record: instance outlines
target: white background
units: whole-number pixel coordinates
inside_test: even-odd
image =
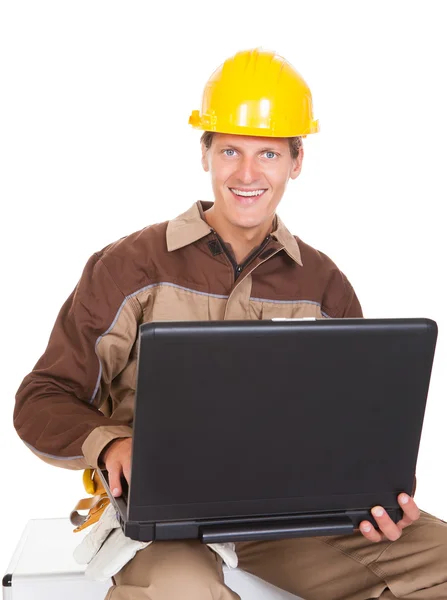
[[[237,50],[260,46],[275,50],[293,63],[310,85],[322,132],[306,139],[303,174],[291,184],[278,212],[291,230],[308,243],[329,255],[350,278],[367,317],[428,317],[438,321],[439,337],[418,464],[417,501],[422,508],[447,520],[446,435],[447,346],[446,279],[447,121],[445,3],[433,1],[264,1],[160,3],[145,1],[4,0],[0,5],[1,299],[1,501],[0,566],[4,571],[20,531],[29,518],[67,515],[82,492],[81,473],[50,467],[31,454],[15,434],[11,420],[16,388],[44,351],[57,311],[73,288],[89,255],[107,244],[146,225],[174,217],[198,199],[212,199],[210,184],[199,163],[199,133],[187,126],[191,109],[199,109],[203,85],[216,67]],[[359,415],[359,427],[367,427]]]

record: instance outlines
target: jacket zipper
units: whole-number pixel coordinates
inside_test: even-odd
[[[233,268],[235,280],[236,280],[244,269],[262,252],[269,242],[271,238],[270,234],[266,237],[260,247],[254,250],[247,258],[244,262],[239,265],[234,259],[232,255],[228,250],[225,243],[216,231],[212,229],[212,233],[216,236],[224,253],[229,260]]]

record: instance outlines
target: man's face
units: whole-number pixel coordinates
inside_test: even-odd
[[[284,193],[289,178],[295,179],[300,173],[303,155],[302,147],[297,158],[292,160],[288,139],[234,135],[215,133],[209,150],[202,145],[202,163],[204,170],[210,172],[215,201],[214,211],[234,226],[249,229],[258,227],[271,220]]]

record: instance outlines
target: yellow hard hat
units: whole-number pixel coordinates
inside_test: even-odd
[[[305,136],[319,131],[318,121],[313,118],[312,98],[309,88],[304,80],[288,61],[274,52],[258,48],[240,52],[228,59],[212,74],[205,87],[202,100],[202,110],[193,110],[189,122],[194,128],[209,131],[232,134],[279,137]]]

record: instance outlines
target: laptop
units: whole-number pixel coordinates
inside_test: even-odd
[[[403,517],[396,497],[402,492],[412,493],[421,432],[437,336],[437,324],[429,319],[355,319],[176,322],[154,322],[140,325],[137,383],[130,490],[125,484],[122,498],[112,497],[104,470],[101,475],[126,536],[140,541],[198,539],[205,543],[275,539],[291,537],[350,534],[366,519],[378,527],[370,511],[374,505],[383,505],[395,523]]]

